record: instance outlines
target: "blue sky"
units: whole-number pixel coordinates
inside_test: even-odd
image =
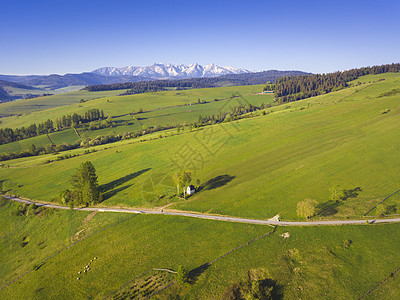
[[[233,1],[167,1],[127,1],[119,0],[41,1],[2,0],[2,15],[0,22],[0,74],[25,74],[78,73],[106,66],[149,65],[157,63],[189,64],[195,62],[205,65],[212,62],[222,66],[230,65],[257,71],[273,69],[286,70],[301,70],[320,73],[372,65],[400,62],[400,0],[362,1],[291,1]]]

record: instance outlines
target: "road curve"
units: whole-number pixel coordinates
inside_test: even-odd
[[[120,213],[150,214],[157,215],[162,215],[181,216],[205,219],[222,221],[246,223],[251,224],[279,226],[310,226],[355,225],[359,225],[369,223],[369,224],[382,223],[396,223],[400,222],[400,218],[385,219],[353,220],[340,220],[318,221],[297,221],[299,222],[291,221],[278,221],[255,219],[251,219],[235,217],[211,215],[197,213],[179,212],[163,211],[141,210],[113,208],[84,207],[86,208],[73,208],[74,210],[81,211],[115,212]],[[57,209],[64,209],[68,211],[69,207],[57,205],[41,203],[4,195],[2,196],[13,201],[29,204],[34,204],[45,207]]]

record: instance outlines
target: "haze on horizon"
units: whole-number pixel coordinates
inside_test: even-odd
[[[398,36],[400,3],[394,0],[372,1],[313,1],[301,2],[292,0],[283,2],[273,1],[204,1],[195,3],[184,1],[113,1],[69,1],[31,1],[21,0],[4,3],[0,25],[2,36],[2,53],[0,60],[0,74],[58,74],[87,72],[105,66],[121,67],[130,65],[143,66],[159,63],[184,64],[198,63],[204,65],[213,62],[220,66],[229,66],[257,71],[274,69],[283,70],[299,70],[316,73],[323,73],[365,66],[399,62],[400,40]]]

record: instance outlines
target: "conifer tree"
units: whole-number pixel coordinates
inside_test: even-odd
[[[102,198],[101,191],[100,193],[99,189],[96,172],[95,168],[90,161],[86,161],[80,165],[78,169],[72,178],[72,184],[75,198],[74,201],[77,205],[87,205],[101,202]]]

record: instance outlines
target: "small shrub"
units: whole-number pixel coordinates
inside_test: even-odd
[[[189,275],[187,270],[181,265],[178,268],[177,274],[176,275],[176,279],[179,285],[185,285],[189,283]]]
[[[347,248],[346,249],[350,247],[353,242],[351,242],[353,241],[349,239],[345,241],[343,246],[345,247],[343,248]]]
[[[27,208],[27,205],[24,203],[18,203],[13,212],[14,215],[19,216],[24,216],[26,212]]]

